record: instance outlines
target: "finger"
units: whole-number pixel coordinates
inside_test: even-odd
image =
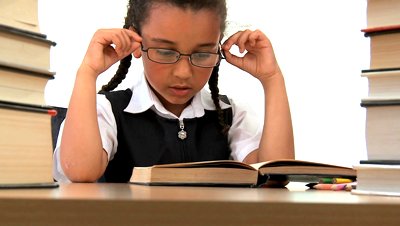
[[[135,45],[133,45],[133,43],[130,38],[126,29],[116,29],[111,31],[112,33],[112,42],[115,46],[115,51],[119,59],[120,57],[121,59],[132,53],[134,48],[138,46],[137,44]]]
[[[111,40],[111,46],[113,46],[114,50],[119,58],[121,58],[124,53],[124,42],[122,36],[121,38],[121,33],[122,31],[118,29],[119,30],[114,30],[114,29],[109,31]]]
[[[247,30],[237,32],[231,36],[224,42],[223,49],[226,50],[230,50],[233,45],[237,45],[239,49],[240,54],[241,53],[245,52],[246,48],[246,44],[248,43],[248,38],[252,31],[251,31],[247,29]]]
[[[265,34],[263,33],[259,30],[256,30],[250,34],[249,37],[249,44],[251,47],[255,47],[259,44],[263,44],[266,43],[261,41],[264,41],[268,42],[269,41]],[[260,47],[262,46],[257,46]]]
[[[142,41],[142,37],[137,34],[137,33],[133,31],[128,29],[124,29],[125,34],[128,39],[127,42],[130,45],[126,45],[129,47],[127,51],[129,51],[131,52],[139,46]]]
[[[257,42],[259,39],[259,33],[255,31],[256,32],[252,32],[249,36],[248,39],[248,43],[250,47],[255,47]]]
[[[237,40],[237,41],[236,45],[237,44],[239,48],[239,50],[242,54],[246,49],[246,45],[248,41],[249,37],[251,33],[251,31],[247,29],[248,30],[243,31],[240,35]]]
[[[131,30],[126,30],[127,34],[129,38],[130,45],[128,46],[130,47],[128,51],[131,53],[138,49],[139,48],[141,48],[142,37],[140,36],[135,32]]]
[[[238,38],[242,32],[243,31],[240,31],[236,32],[236,33],[232,35],[226,40],[225,41],[222,46],[222,49],[226,51],[229,51],[234,44],[236,43]]]
[[[140,42],[142,41],[142,37],[136,32],[136,30],[131,27],[128,29],[127,28],[129,36],[132,38],[133,38],[133,40]]]
[[[132,45],[131,40],[127,32],[125,30],[127,29],[121,29],[120,36],[121,36],[122,46],[120,47],[124,48],[122,50],[124,54],[129,53],[129,49],[130,50]]]
[[[125,41],[127,42],[126,55],[133,54],[135,58],[140,58],[141,56],[141,51],[138,50],[140,50],[142,38],[135,32],[133,30],[125,29],[124,28],[124,33]]]
[[[241,68],[243,63],[243,59],[240,57],[236,56],[228,51],[224,51],[225,59],[227,62],[231,64],[240,68]]]

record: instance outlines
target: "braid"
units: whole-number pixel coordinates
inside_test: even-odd
[[[110,91],[115,89],[126,77],[126,75],[131,64],[132,56],[130,53],[127,57],[123,58],[120,62],[120,64],[116,73],[106,85],[103,85],[101,91]]]
[[[227,135],[227,134],[229,130],[230,126],[225,123],[223,110],[221,108],[219,101],[219,94],[218,81],[218,77],[219,65],[216,65],[213,70],[210,78],[208,82],[210,91],[211,91],[211,96],[217,111],[219,123],[219,125],[221,128],[221,130],[222,134]]]
[[[115,74],[107,84],[102,86],[102,88],[99,92],[107,91],[111,91],[115,89],[126,77],[126,75],[128,72],[129,67],[131,66],[132,54],[130,54],[121,60],[120,59],[120,64]],[[132,24],[131,20],[132,16],[130,15],[130,11],[128,8],[128,14],[125,18],[125,24],[122,28],[129,29]]]

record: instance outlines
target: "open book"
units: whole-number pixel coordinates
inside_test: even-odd
[[[251,164],[246,164],[238,161],[228,160],[211,161],[157,165],[149,167],[134,167],[130,183],[153,185],[217,185],[240,186],[246,186],[255,187],[263,184],[275,177],[282,179],[282,177],[290,181],[295,181],[314,182],[320,178],[333,177],[342,177],[356,179],[356,171],[352,168],[328,164],[298,160],[283,159]]]

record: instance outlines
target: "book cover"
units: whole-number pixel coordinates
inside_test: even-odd
[[[393,106],[399,106],[400,104],[400,99],[398,98],[373,99],[371,98],[365,98],[361,100],[361,107],[376,107]]]
[[[24,183],[6,184],[1,184],[0,182],[0,189],[24,189],[41,188],[55,188],[59,187],[59,186],[58,182],[49,182],[45,183]]]
[[[360,105],[367,108],[370,107],[377,107],[394,106],[400,106],[400,98],[382,98],[378,99],[374,98],[365,98],[361,100],[361,104]],[[387,109],[383,109],[381,110],[385,110]]]
[[[400,22],[399,24],[383,26],[370,27],[362,29],[360,30],[365,33],[363,34],[367,37],[373,36],[376,35],[382,35],[387,34],[396,33],[400,32]]]
[[[392,72],[397,73],[399,70],[400,72],[400,67],[393,67],[391,68],[381,68],[367,69],[363,69],[361,72],[366,75],[369,74],[383,73],[387,72],[388,73]]]
[[[389,159],[377,159],[373,160],[360,160],[360,164],[366,164],[383,165],[399,165],[400,167],[400,158],[399,160]]]

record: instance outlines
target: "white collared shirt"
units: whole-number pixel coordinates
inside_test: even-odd
[[[211,94],[205,88],[194,96],[190,105],[185,108],[179,117],[168,111],[162,104],[147,83],[143,73],[141,77],[132,89],[132,96],[130,101],[124,111],[134,114],[143,112],[149,109],[151,109],[164,118],[178,119],[202,117],[205,113],[205,110],[215,110],[215,106],[211,98]],[[239,104],[230,99],[230,105],[220,101],[221,108],[224,109],[231,106],[233,114],[232,120],[232,124],[229,130],[228,136],[228,140],[231,150],[231,156],[234,160],[243,161],[248,154],[258,148],[261,137],[262,125],[259,124],[255,117],[243,104]],[[97,114],[101,137],[104,150],[107,152],[109,161],[113,159],[118,147],[117,132],[117,128],[111,105],[107,98],[103,95],[97,94]],[[61,167],[60,160],[60,144],[64,123],[62,123],[53,158],[54,163],[53,172],[54,179],[61,182],[69,182]]]

